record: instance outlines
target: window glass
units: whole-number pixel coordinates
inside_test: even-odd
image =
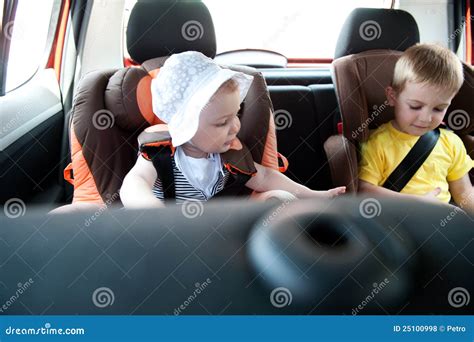
[[[240,49],[262,49],[274,51],[282,54],[289,58],[333,58],[336,44],[339,33],[346,18],[353,9],[359,7],[381,8],[390,6],[387,1],[379,0],[334,1],[312,0],[295,0],[287,1],[275,0],[271,1],[257,0],[239,0],[230,5],[228,1],[216,0],[203,0],[209,9],[213,19],[217,40],[217,53]]]
[[[6,90],[7,92],[23,84],[35,74],[42,61],[45,61],[45,51],[54,0],[19,0],[14,22],[6,23],[5,35],[11,40],[8,62],[6,84]]]

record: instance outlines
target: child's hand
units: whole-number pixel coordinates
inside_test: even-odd
[[[342,187],[338,187],[325,191],[313,191],[314,195],[314,197],[323,198],[329,199],[334,198],[345,193],[346,191],[346,187],[344,186],[340,186]]]
[[[343,194],[346,192],[346,187],[344,186],[340,186],[342,187],[337,187],[329,190],[327,191],[328,195],[329,198],[333,198]]]
[[[442,188],[438,187],[433,190],[421,196],[424,201],[432,203],[437,203],[438,205],[441,201],[437,196],[441,193],[441,189]]]

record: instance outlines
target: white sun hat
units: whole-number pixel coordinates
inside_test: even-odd
[[[153,112],[163,121],[167,123],[173,146],[177,147],[191,140],[196,133],[198,128],[200,113],[222,84],[228,80],[233,78],[238,84],[241,103],[244,99],[252,82],[253,76],[219,67],[213,60],[196,51],[189,51],[170,56],[161,68],[156,78],[151,81],[151,88]]]

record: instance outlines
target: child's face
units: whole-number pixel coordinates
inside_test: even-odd
[[[240,129],[240,122],[237,114],[240,108],[240,98],[238,90],[224,90],[219,92],[215,97],[203,110],[201,114],[198,129],[195,135],[191,140],[194,147],[205,153],[223,153],[229,150],[231,143],[235,138]]]
[[[405,133],[416,136],[420,136],[434,129],[440,125],[451,102],[455,94],[448,94],[441,89],[425,83],[421,83],[407,82],[403,90],[399,94],[391,87],[386,88],[387,97],[389,104],[394,107],[395,114],[394,125],[397,129]]]

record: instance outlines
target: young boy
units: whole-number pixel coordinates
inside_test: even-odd
[[[188,200],[206,201],[222,190],[229,176],[229,171],[224,169],[221,154],[242,143],[236,138],[241,126],[237,114],[251,84],[253,77],[242,73],[220,68],[214,61],[197,52],[185,52],[169,57],[152,83],[152,100],[154,113],[167,123],[172,144],[176,148],[172,160],[176,192],[175,196],[178,203]],[[140,155],[135,165],[125,178],[120,193],[122,202],[125,207],[162,207],[164,196],[161,181],[152,162]],[[345,186],[325,191],[314,191],[291,180],[281,173],[258,164],[254,163],[257,172],[247,182],[245,186],[261,194],[259,198],[280,197],[290,198],[294,196],[303,197],[331,198],[345,192]]]
[[[386,88],[386,95],[390,106],[394,107],[395,119],[382,125],[372,132],[367,142],[361,145],[361,158],[359,170],[359,190],[366,193],[397,198],[415,198],[427,201],[449,203],[452,196],[457,205],[474,212],[474,191],[469,176],[469,172],[473,166],[473,162],[469,156],[460,138],[452,132],[441,128],[439,140],[424,163],[400,193],[382,187],[387,178],[404,158],[420,137],[440,125],[453,98],[460,88],[463,82],[462,64],[455,54],[441,46],[429,44],[419,44],[406,50],[396,63],[392,85]]]

